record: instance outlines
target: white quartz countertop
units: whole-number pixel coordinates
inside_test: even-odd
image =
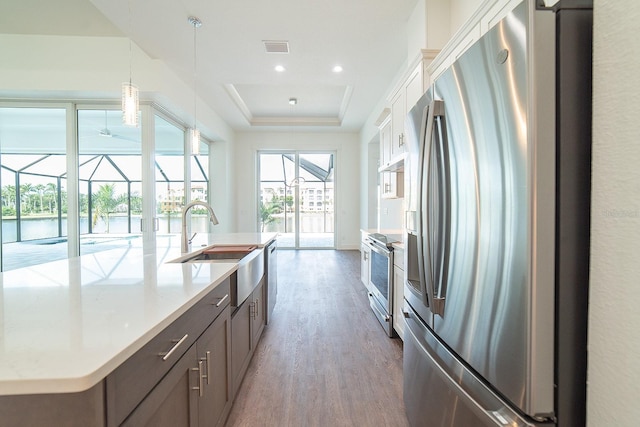
[[[134,239],[125,247],[6,272],[0,274],[0,395],[76,392],[88,389],[99,382],[237,269],[235,262],[185,264],[168,262],[180,258],[180,235],[165,235],[149,240],[141,238]],[[276,237],[276,233],[232,233],[228,234],[201,234],[195,238],[190,251],[195,252],[214,245],[256,245],[262,248]]]

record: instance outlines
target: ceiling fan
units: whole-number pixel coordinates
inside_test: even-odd
[[[104,111],[105,119],[104,128],[98,130],[98,135],[102,137],[109,138],[113,138],[130,141],[135,142],[141,142],[137,139],[133,138],[122,135],[112,133],[108,126],[107,119],[107,110]]]

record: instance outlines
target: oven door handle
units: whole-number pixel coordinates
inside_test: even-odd
[[[381,247],[377,244],[370,240],[367,240],[367,243],[371,250],[375,251],[375,252],[388,258],[390,256],[391,252],[386,247],[384,248]]]

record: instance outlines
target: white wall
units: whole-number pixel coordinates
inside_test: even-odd
[[[377,172],[380,153],[380,148],[379,133],[376,132],[369,142],[360,142],[360,211],[360,228],[365,229],[373,229],[377,227],[378,223],[378,172]]]
[[[483,0],[451,0],[450,3],[451,6],[450,15],[451,34],[453,35],[459,29],[463,26],[463,25],[473,14],[480,6],[483,2]]]
[[[3,56],[0,66],[0,96],[10,97],[15,96],[42,99],[46,98],[120,100],[121,83],[129,80],[129,40],[122,37],[85,37],[0,34],[0,50]],[[157,102],[185,123],[192,123],[193,93],[190,86],[181,80],[161,61],[152,59],[132,43],[132,82],[138,86],[141,92],[141,100]],[[233,130],[221,120],[219,116],[198,98],[198,121],[203,135],[212,140],[233,141]]]
[[[226,233],[235,232],[237,228],[237,219],[235,203],[236,183],[234,162],[235,150],[235,145],[229,142],[219,141],[210,145],[210,150],[212,155],[213,161],[210,167],[210,180],[211,184],[210,199],[210,203],[220,223],[212,228],[212,233]]]
[[[122,37],[85,37],[0,34],[0,51],[2,55],[0,62],[0,97],[38,100],[57,99],[85,102],[98,101],[120,102],[121,83],[129,79],[129,40]],[[216,113],[198,99],[198,124],[203,135],[215,142],[211,148],[214,155],[211,167],[214,183],[212,200],[221,225],[214,227],[214,232],[233,231],[235,227],[232,198],[233,190],[233,146],[234,132]],[[193,92],[188,84],[179,79],[163,62],[152,59],[132,43],[132,82],[140,87],[142,101],[154,102],[185,123],[192,123]]]
[[[408,38],[407,43],[408,61],[410,62],[419,54],[421,49],[440,49],[448,42],[451,35],[450,17],[452,5],[450,0],[418,0],[414,9],[407,23],[407,34]]]
[[[378,228],[381,230],[398,230],[404,227],[404,198],[395,198],[393,199],[380,199],[379,216],[379,221]]]
[[[426,47],[427,20],[426,19],[426,0],[418,0],[407,22],[407,49],[408,61],[422,49]]]
[[[593,161],[592,223],[588,374],[588,425],[593,427],[608,426],[637,426],[640,418],[640,367],[638,363],[640,355],[640,168],[640,73],[640,41],[637,36],[640,20],[640,3],[636,0],[596,0],[594,14]]]
[[[360,167],[364,169],[366,164],[367,169],[362,171],[367,175],[367,186],[364,186],[362,192],[370,203],[366,206],[367,210],[366,220],[363,224],[363,229],[372,229],[378,227],[379,223],[379,206],[380,202],[379,197],[380,188],[378,167],[380,156],[380,142],[378,137],[366,146],[368,149],[368,162]]]
[[[262,150],[289,150],[336,151],[336,198],[335,205],[337,225],[336,232],[336,245],[338,249],[358,249],[360,238],[360,148],[358,134],[324,132],[320,133],[302,133],[294,131],[286,133],[278,132],[240,133],[236,135],[235,153],[236,177],[236,194],[237,232],[250,232],[257,231],[257,151]]]

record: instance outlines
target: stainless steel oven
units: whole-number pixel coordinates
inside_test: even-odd
[[[370,306],[389,337],[394,336],[393,321],[393,251],[392,242],[385,235],[374,233],[368,236],[366,242],[370,249],[370,264],[368,291]]]

